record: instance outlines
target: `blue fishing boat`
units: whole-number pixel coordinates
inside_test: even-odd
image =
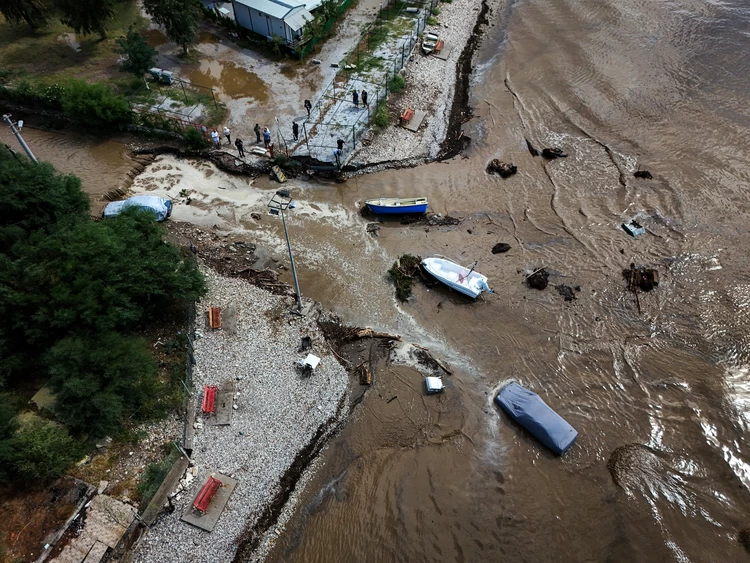
[[[495,402],[515,421],[542,443],[558,455],[562,454],[570,448],[576,440],[578,433],[572,426],[553,410],[535,393],[526,389],[516,382],[512,381],[503,387],[495,398]]]
[[[418,214],[425,213],[428,206],[428,202],[426,198],[382,198],[366,200],[367,207],[375,214]]]

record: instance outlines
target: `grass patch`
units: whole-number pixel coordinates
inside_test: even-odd
[[[161,461],[157,463],[151,463],[146,467],[138,484],[137,489],[137,495],[140,502],[139,508],[143,509],[153,497],[175,462],[179,459],[180,453],[172,443],[168,443],[164,445],[166,457]]]
[[[400,74],[396,74],[389,84],[389,91],[395,93],[402,91],[406,86],[404,77]]]
[[[420,270],[421,257],[403,253],[387,272],[393,282],[396,289],[396,296],[399,301],[403,302],[407,301],[412,294],[412,288],[415,276]]]
[[[440,14],[440,10],[436,5],[436,7],[432,9],[432,15],[437,16]]]
[[[433,26],[438,25],[438,21],[436,17],[432,16],[430,16],[427,20],[427,24]]]
[[[388,112],[387,105],[385,101],[381,101],[378,105],[373,115],[372,123],[380,129],[386,128],[389,124],[389,117]]]

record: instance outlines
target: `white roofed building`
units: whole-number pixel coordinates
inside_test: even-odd
[[[320,6],[323,0],[312,0],[308,2],[301,0],[232,0],[235,18],[239,25],[269,39],[275,35],[284,38],[288,44],[292,45],[301,38],[303,26],[314,18],[309,11]]]

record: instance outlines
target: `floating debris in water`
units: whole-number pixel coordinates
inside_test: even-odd
[[[536,270],[526,277],[526,283],[528,287],[539,290],[544,290],[548,286],[548,282],[549,274],[544,267]]]
[[[544,148],[542,151],[542,157],[549,159],[564,158],[568,156],[567,154],[563,152],[561,148],[556,147],[552,148]]]
[[[486,171],[491,174],[499,174],[502,178],[506,178],[512,175],[517,173],[517,166],[511,163],[507,163],[503,162],[498,159],[493,159],[487,166]]]

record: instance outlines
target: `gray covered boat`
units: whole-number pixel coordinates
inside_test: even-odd
[[[514,420],[542,443],[558,455],[562,454],[570,448],[576,440],[578,433],[572,426],[553,410],[535,393],[526,389],[516,382],[510,382],[502,388],[496,397],[495,402]]]

